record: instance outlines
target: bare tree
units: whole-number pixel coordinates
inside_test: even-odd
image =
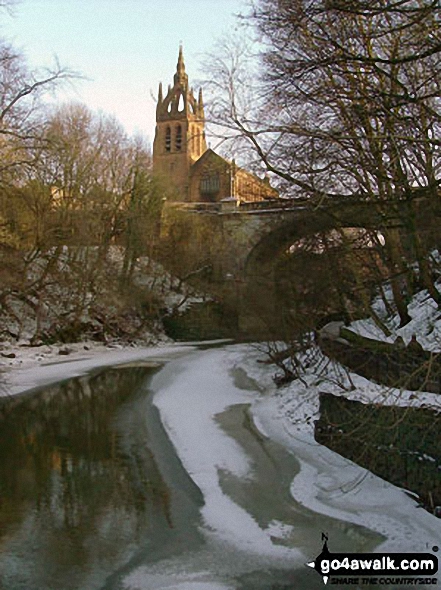
[[[382,0],[357,1],[261,0],[254,4],[249,18],[260,36],[264,47],[259,56],[260,75],[256,74],[256,65],[252,66],[252,75],[244,79],[244,73],[254,61],[253,51],[228,44],[211,59],[212,87],[217,95],[209,116],[231,135],[250,145],[268,171],[279,177],[282,187],[288,194],[309,196],[314,206],[320,206],[336,196],[368,201],[380,210],[395,214],[402,227],[399,232],[386,224],[382,228],[396,305],[403,324],[409,320],[402,288],[411,284],[402,236],[406,231],[419,267],[419,280],[439,305],[441,298],[434,285],[424,240],[424,229],[415,225],[414,198],[422,194],[435,200],[438,196],[440,160],[439,154],[441,46],[440,9],[437,2],[427,0],[386,2]],[[399,206],[404,202],[410,204],[406,209]]]
[[[27,68],[23,55],[4,41],[0,41],[0,135],[1,139],[0,152],[1,159],[0,172],[0,186],[6,187],[17,180],[26,168],[32,167],[42,141],[42,121],[44,117],[45,104],[43,100],[44,95],[52,92],[62,83],[73,79],[77,74],[62,67],[57,62],[53,68],[47,68],[32,71]]]

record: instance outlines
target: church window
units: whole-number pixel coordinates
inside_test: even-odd
[[[178,125],[176,128],[176,150],[179,151],[181,150],[182,146],[182,129],[181,125]]]
[[[184,110],[185,105],[184,103],[184,99],[182,94],[179,95],[178,104],[178,112],[183,112]]]
[[[202,197],[209,198],[214,198],[218,193],[220,189],[220,182],[219,173],[213,174],[206,174],[201,178],[200,185],[200,192]]]
[[[171,150],[171,131],[170,127],[168,127],[166,128],[165,137],[165,150],[166,152],[170,152]]]

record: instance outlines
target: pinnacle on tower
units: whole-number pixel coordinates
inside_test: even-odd
[[[180,84],[186,87],[188,84],[188,77],[185,71],[185,67],[183,55],[183,50],[182,45],[180,43],[178,60],[177,65],[177,69],[176,73],[174,77],[174,81],[175,85]]]
[[[159,83],[158,98],[158,104],[161,104],[163,101],[163,95],[162,82]]]
[[[199,89],[198,100],[198,108],[199,114],[204,114],[204,108],[202,92],[202,88]]]

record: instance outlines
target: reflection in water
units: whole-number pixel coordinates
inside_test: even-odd
[[[146,377],[146,368],[110,369],[93,376],[74,379],[29,396],[1,400],[0,411],[0,587],[10,590],[31,589],[36,590],[94,588],[112,571],[131,556],[136,545],[158,521],[161,527],[172,527],[169,506],[169,492],[161,477],[153,455],[145,444],[135,444],[118,422],[130,405],[123,403],[134,395],[145,397],[148,392],[139,387]]]
[[[323,586],[320,576],[286,553],[272,550],[279,544],[281,549],[299,548],[299,555],[315,556],[321,531],[327,530],[338,547],[368,551],[378,543],[380,536],[360,527],[307,510],[291,498],[290,488],[292,477],[298,470],[298,460],[276,443],[265,440],[254,427],[246,405],[235,404],[213,417],[217,428],[242,448],[252,467],[249,477],[239,477],[217,464],[216,451],[212,459],[219,481],[219,497],[234,508],[225,512],[227,534],[216,534],[201,514],[202,505],[219,512],[225,504],[210,504],[186,471],[162,424],[160,414],[146,386],[146,370],[139,368],[106,370],[93,376],[75,379],[30,395],[0,401],[0,590],[153,590],[176,587],[180,579],[183,588],[235,588],[239,590],[316,590]],[[176,382],[176,403],[185,405],[189,384],[207,366],[200,353],[188,370],[188,357],[166,365],[151,384],[154,395]],[[263,553],[247,531],[249,522],[273,533],[269,554],[265,543]],[[198,443],[210,445],[206,432],[202,427]],[[236,380],[252,391],[252,382],[241,376]],[[198,395],[202,401],[207,394],[203,380]],[[243,521],[245,532],[242,542],[241,529]],[[237,523],[230,520],[239,514]]]

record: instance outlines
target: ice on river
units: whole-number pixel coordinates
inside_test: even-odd
[[[255,391],[247,391],[236,387],[231,376],[231,368],[236,364],[247,371],[258,384],[259,372],[269,369],[255,368],[255,357],[246,346],[238,346],[209,352],[182,360],[177,375],[175,362],[171,368],[172,373],[160,372],[154,387],[161,390],[155,399],[168,433],[187,471],[204,494],[205,502],[203,514],[207,528],[243,548],[265,554],[288,553],[292,550],[272,544],[270,527],[263,530],[248,513],[236,504],[223,492],[219,483],[219,469],[227,470],[243,478],[253,477],[253,467],[243,449],[219,427],[215,416],[234,404],[248,403],[252,405],[256,424],[264,434],[290,450],[297,458],[301,467],[300,471],[293,479],[290,492],[299,503],[316,512],[370,529],[386,537],[380,550],[408,551],[427,550],[427,546],[438,545],[441,538],[441,521],[430,515],[402,490],[315,442],[313,435],[313,425],[299,432],[287,418],[274,396],[262,396],[257,385]],[[313,414],[313,402],[304,400],[303,414],[309,408]],[[318,399],[317,392],[310,390],[310,396]]]
[[[202,513],[208,535],[214,534],[246,551],[287,558],[292,561],[300,558],[300,552],[272,543],[272,529],[262,529],[252,516],[222,491],[219,479],[220,470],[245,478],[253,478],[253,467],[250,459],[239,444],[224,432],[216,421],[216,417],[231,405],[247,403],[251,404],[256,398],[257,392],[250,393],[236,387],[230,374],[229,355],[218,349],[201,354],[195,354],[167,367],[153,378],[152,388],[157,391],[154,401],[160,412],[162,421],[187,472],[202,492],[205,502]]]
[[[148,350],[116,351],[101,357],[90,354],[61,363],[24,369],[10,375],[8,393],[18,393],[26,388],[85,373],[98,366],[126,363],[145,359],[159,363],[170,361],[152,378],[153,402],[158,409],[165,429],[186,471],[203,494],[204,504],[201,508],[201,529],[207,543],[192,555],[178,554],[157,563],[141,564],[124,574],[123,587],[150,590],[230,590],[231,572],[258,572],[277,563],[282,567],[301,567],[313,555],[304,555],[297,544],[283,541],[296,533],[297,522],[289,523],[272,516],[265,526],[227,492],[222,478],[227,474],[244,482],[260,482],[252,452],[220,424],[220,417],[232,406],[249,405],[255,424],[263,436],[279,443],[295,457],[300,466],[299,472],[293,473],[290,489],[293,499],[308,512],[380,533],[385,540],[376,550],[411,551],[426,551],[434,545],[440,545],[441,521],[427,513],[402,491],[315,442],[313,434],[313,419],[318,406],[317,390],[292,383],[284,398],[271,389],[271,370],[266,366],[256,364],[257,355],[246,345],[202,351],[181,347],[160,348]],[[232,369],[248,375],[249,383],[246,389],[238,387]],[[287,412],[287,399],[296,401],[298,423]],[[222,563],[215,560],[222,553]],[[294,517],[302,519],[299,510]],[[309,574],[303,568],[302,578]],[[274,503],[270,497],[270,513]]]

